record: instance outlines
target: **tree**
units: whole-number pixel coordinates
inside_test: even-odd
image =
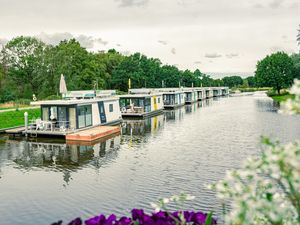
[[[293,54],[290,56],[293,62],[294,66],[293,74],[293,78],[300,79],[300,53],[296,54]]]
[[[14,82],[17,88],[19,96],[23,95],[29,98],[33,93],[38,93],[39,86],[40,84],[39,80],[40,76],[42,76],[40,68],[42,67],[43,63],[43,57],[46,46],[44,43],[35,38],[29,37],[20,36],[11,40],[6,44],[4,48],[4,52],[7,62],[9,68],[8,73],[9,78]]]
[[[251,87],[256,87],[256,80],[254,76],[250,76],[244,79],[247,80],[248,86]]]
[[[228,86],[229,88],[236,87],[242,85],[243,85],[243,79],[239,76],[227,76],[221,79],[223,80],[225,86]]]
[[[280,89],[289,87],[292,83],[293,79],[293,62],[292,60],[286,53],[282,52],[278,52],[268,56],[270,55],[267,56],[262,60],[258,62],[256,67],[255,76],[257,81],[260,86],[265,86],[272,87],[278,92],[276,93],[280,94]]]

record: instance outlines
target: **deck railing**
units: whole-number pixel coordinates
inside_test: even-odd
[[[64,132],[72,130],[69,125],[71,123],[68,121],[44,121],[40,119],[35,119],[37,120],[32,120],[30,124],[29,125],[28,130],[42,131],[53,132]]]

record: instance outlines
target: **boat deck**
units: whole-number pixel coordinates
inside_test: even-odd
[[[25,127],[24,126],[22,127],[18,127],[5,130],[5,134],[6,133],[10,135],[17,136],[21,136],[24,131],[25,131]]]
[[[88,129],[76,132],[69,134],[66,135],[66,140],[69,141],[82,141],[91,142],[98,139],[111,135],[115,134],[120,133],[120,127],[118,126],[97,126],[99,127],[95,127]]]

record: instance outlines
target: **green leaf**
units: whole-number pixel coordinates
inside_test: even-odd
[[[207,216],[206,220],[204,225],[212,225],[212,212],[210,212]]]

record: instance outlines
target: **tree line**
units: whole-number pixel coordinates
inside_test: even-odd
[[[124,55],[113,49],[107,51],[91,52],[81,46],[79,42],[75,39],[65,40],[54,46],[47,44],[36,38],[20,36],[12,39],[0,49],[0,102],[4,102],[19,99],[31,99],[34,93],[39,99],[49,98],[59,95],[59,87],[60,75],[64,74],[67,84],[68,90],[109,89],[115,89],[121,91],[126,92],[128,88],[128,80],[130,77],[133,88],[152,87],[150,88],[169,87],[193,87],[226,86],[231,87],[272,87],[277,90],[288,87],[292,82],[294,78],[300,78],[300,54],[294,54],[290,56],[283,52],[273,54],[258,62],[255,76],[251,76],[244,78],[237,76],[226,76],[220,79],[215,79],[197,69],[194,71],[188,70],[181,70],[173,65],[164,65],[158,58],[150,58],[140,53],[136,53],[129,55]]]
[[[154,88],[163,87],[222,86],[234,86],[243,85],[244,81],[241,77],[236,76],[219,79],[214,79],[197,69],[195,71],[185,70],[181,70],[173,65],[163,65],[159,59],[155,58],[150,58],[140,53],[136,53],[126,56],[113,49],[106,51],[90,52],[80,45],[75,39],[65,40],[54,46],[45,43],[33,37],[27,37],[22,36],[11,39],[7,44],[2,47],[0,54],[0,101],[3,102],[23,98],[31,100],[33,93],[40,99],[51,97],[59,94],[59,87],[60,75],[64,74],[66,81],[69,90],[84,90],[97,88],[102,89],[114,89],[126,92],[128,88],[128,80],[130,77],[133,88],[149,87]],[[249,85],[253,84],[248,80]]]

